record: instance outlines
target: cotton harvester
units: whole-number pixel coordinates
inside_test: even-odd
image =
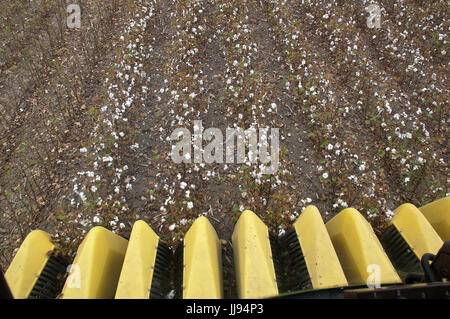
[[[279,237],[270,233],[268,227],[250,210],[242,212],[234,227],[231,239],[237,297],[243,298],[450,298],[450,196],[418,208],[411,204],[404,204],[395,209],[393,218],[383,234],[377,236],[365,218],[354,208],[345,208],[325,224],[317,207],[309,205],[294,223],[292,228]],[[165,244],[149,225],[142,221],[135,222],[129,238],[124,238],[100,226],[92,228],[81,243],[73,260],[62,255],[47,232],[34,230],[26,237],[0,282],[0,293],[2,298],[20,298],[103,299],[118,298],[123,299],[162,298],[207,299],[224,297],[223,278],[222,244],[209,220],[199,216],[191,226],[178,246],[173,248]]]

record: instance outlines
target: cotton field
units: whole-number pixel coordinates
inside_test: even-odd
[[[135,0],[132,4],[109,0],[103,9],[88,0],[80,29],[69,29],[55,22],[48,31],[19,16],[23,12],[39,13],[39,4],[20,4],[19,0],[2,5],[2,54],[0,94],[3,129],[2,153],[0,236],[6,241],[1,250],[1,265],[7,265],[26,232],[41,227],[53,233],[69,249],[75,247],[91,227],[100,225],[127,237],[135,220],[144,219],[166,242],[177,243],[198,216],[207,216],[225,242],[229,240],[234,223],[244,209],[252,209],[275,233],[284,234],[307,205],[317,205],[325,221],[346,207],[358,208],[378,232],[386,226],[398,205],[409,202],[419,206],[450,194],[448,164],[449,84],[448,24],[449,8],[447,1],[423,1],[257,0],[208,0],[186,1]],[[255,129],[279,128],[279,166],[274,174],[262,173],[266,165],[248,158],[241,162],[214,162],[196,161],[196,155],[211,152],[207,140],[192,140],[192,153],[181,163],[175,163],[170,156],[175,142],[170,136],[177,129],[206,132],[209,127],[225,134],[227,128]],[[262,138],[258,135],[256,150],[269,145],[268,152],[274,149],[274,138]],[[38,30],[33,49],[23,42],[30,30]],[[379,9],[379,26],[370,23],[370,5]],[[56,6],[53,12],[56,21],[62,21],[61,9]],[[194,126],[201,120],[202,127]]]

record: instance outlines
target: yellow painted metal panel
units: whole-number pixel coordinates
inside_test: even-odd
[[[149,298],[158,246],[159,240],[159,236],[145,222],[140,220],[135,222],[131,233],[119,280],[115,297],[117,299],[147,299]]]
[[[390,224],[395,226],[395,227],[417,257],[420,260],[425,253],[429,253],[436,254],[443,244],[443,242],[437,233],[430,224],[417,207],[408,203],[400,206],[393,211],[395,215]]]
[[[294,227],[297,234],[301,249],[303,253],[313,288],[316,289],[347,286],[348,284],[336,253],[319,211],[314,205],[309,205],[303,212],[294,224]]]
[[[241,215],[234,228],[232,236],[232,241],[235,265],[238,293],[240,298],[262,298],[275,296],[279,294],[276,278],[269,238],[268,227],[251,211],[246,209]]]
[[[5,278],[9,286],[14,298],[19,299],[28,298],[38,278],[45,266],[48,260],[47,253],[55,249],[55,245],[51,242],[51,238],[49,234],[40,230],[35,230],[28,234],[17,252],[5,274]]]
[[[366,284],[369,277],[369,271],[375,268],[379,269],[379,279],[380,284],[400,283],[401,280],[387,256],[373,230],[369,224],[359,212],[352,208],[346,208],[329,221],[327,222],[326,227],[331,239],[349,284]]]
[[[183,262],[184,266],[183,273],[183,299],[212,299],[223,298],[222,265],[221,244],[215,230],[206,217],[201,217],[197,218],[186,234],[184,239]]]
[[[439,235],[444,242],[450,240],[450,197],[446,197],[441,199],[434,201],[424,206],[419,208],[419,209]]]
[[[84,239],[78,249],[77,254],[73,263],[75,271],[71,276],[80,276],[78,281],[76,277],[72,280],[67,279],[62,292],[62,299],[110,299],[114,297],[128,242],[127,240],[102,227],[98,226],[91,229]]]

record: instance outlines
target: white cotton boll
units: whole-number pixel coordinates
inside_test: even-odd
[[[193,207],[193,201],[192,203],[191,201],[187,203],[187,207],[188,209],[192,209]]]
[[[388,209],[386,212],[387,219],[390,220],[394,217],[395,213],[394,215],[394,212]]]
[[[173,224],[169,226],[169,230],[172,231],[175,229],[176,225],[174,224]]]
[[[84,203],[85,201],[86,203],[87,198],[83,192],[81,192],[80,194],[79,192],[80,197]]]

